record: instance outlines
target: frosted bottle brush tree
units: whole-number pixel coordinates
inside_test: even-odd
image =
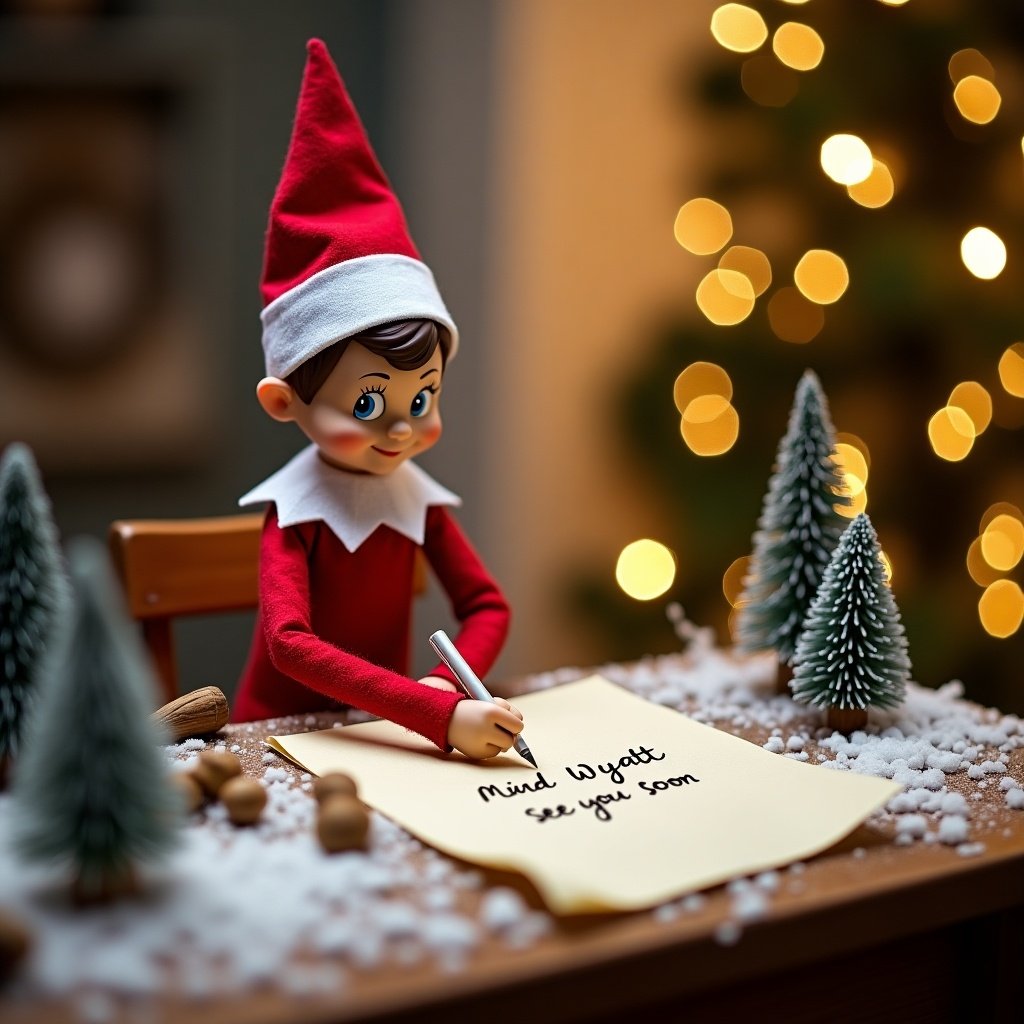
[[[74,875],[73,892],[79,902],[101,901],[136,888],[135,864],[166,852],[174,840],[179,810],[178,799],[169,784],[160,733],[149,719],[155,693],[153,673],[139,641],[125,615],[105,550],[99,542],[81,539],[69,550],[74,599],[68,625],[41,689],[39,712],[33,719],[14,789],[19,813],[16,843],[26,860],[70,863]]]
[[[799,382],[784,437],[779,444],[775,466],[754,538],[750,570],[738,606],[737,639],[740,649],[749,653],[765,650],[776,650],[780,665],[779,688],[784,690],[803,623],[830,558],[847,522],[835,509],[852,503],[833,458],[835,435],[826,398],[814,372],[807,370]]]
[[[32,453],[24,444],[14,443],[6,449],[0,462],[0,789],[4,785],[8,767],[19,755],[26,718],[33,702],[37,681],[66,589],[56,531]]]
[[[861,514],[851,523],[838,544],[810,610],[797,645],[792,690],[797,701],[828,709],[828,725],[846,733],[867,723],[867,707],[892,708],[903,701],[911,668],[905,635],[896,603],[886,580],[877,537],[867,514]]]

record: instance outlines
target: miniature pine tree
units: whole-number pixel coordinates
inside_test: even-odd
[[[81,540],[69,552],[74,601],[68,626],[41,687],[39,713],[33,718],[16,781],[15,796],[19,811],[17,846],[26,859],[68,861],[74,871],[74,896],[81,902],[101,901],[135,888],[134,864],[167,851],[175,836],[179,805],[169,783],[158,730],[149,719],[156,687],[153,673],[137,637],[125,615],[105,551],[97,541]]]
[[[754,540],[751,567],[738,607],[737,638],[740,649],[749,653],[771,649],[776,651],[780,665],[780,689],[788,675],[782,667],[791,665],[801,628],[830,557],[847,522],[834,508],[849,505],[851,500],[843,491],[843,481],[832,457],[836,441],[826,399],[816,375],[808,369],[798,384],[786,432],[778,447],[775,472],[770,481]]]
[[[792,688],[795,700],[829,709],[828,724],[845,732],[866,725],[868,706],[891,707],[902,703],[910,670],[906,639],[899,612],[885,576],[876,534],[867,514],[858,515],[843,535],[826,570],[797,645]]]
[[[7,765],[18,757],[24,726],[31,706],[40,669],[66,589],[56,531],[33,456],[26,446],[17,442],[7,447],[0,462],[0,789],[4,785]]]

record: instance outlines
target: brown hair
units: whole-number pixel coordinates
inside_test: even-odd
[[[313,356],[290,373],[285,379],[302,401],[308,405],[334,369],[350,342],[358,342],[374,354],[382,356],[395,368],[401,370],[413,370],[425,364],[440,344],[443,368],[450,350],[451,341],[448,331],[431,319],[407,319],[379,325],[338,341],[323,351]]]

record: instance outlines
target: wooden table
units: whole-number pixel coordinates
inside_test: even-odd
[[[716,940],[716,929],[730,918],[731,897],[723,888],[709,892],[702,908],[667,919],[655,912],[564,920],[534,946],[518,952],[489,941],[461,973],[445,974],[430,966],[356,973],[338,996],[297,999],[273,991],[200,1003],[165,997],[149,1016],[127,1015],[122,1019],[252,1024],[342,1021],[489,1021],[512,1018],[522,1022],[710,1021],[777,1020],[793,1024],[805,1021],[1007,1021],[1024,1019],[1021,976],[1024,951],[1024,812],[1008,810],[1002,793],[993,784],[972,807],[975,821],[993,819],[993,826],[975,826],[971,839],[984,842],[984,851],[969,857],[941,844],[893,845],[890,827],[862,828],[796,873],[785,870],[764,918],[746,925],[734,946]],[[66,1005],[16,1007],[0,998],[0,1021],[22,1024],[76,1019]],[[230,726],[226,742],[242,744],[246,768],[261,775],[265,727],[245,736]],[[523,880],[486,872],[488,883],[513,884],[539,906],[537,897]],[[1009,767],[1013,776],[1024,780],[1024,750],[1013,751]],[[459,897],[470,914],[481,893],[468,891]],[[327,727],[338,716],[317,716],[317,727]],[[742,732],[757,743],[766,737],[753,728]]]

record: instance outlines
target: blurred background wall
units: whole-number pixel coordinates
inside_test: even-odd
[[[466,340],[446,382],[444,439],[423,464],[466,500],[461,518],[515,606],[514,632],[495,677],[673,647],[663,607],[675,599],[727,641],[732,600],[797,377],[809,365],[821,374],[839,429],[870,458],[870,511],[889,554],[920,680],[933,686],[959,675],[975,697],[1021,710],[1019,630],[997,639],[979,618],[978,599],[993,582],[1020,583],[1020,565],[967,567],[967,552],[999,511],[1013,518],[1024,500],[1021,398],[1004,386],[996,367],[1024,332],[1014,288],[1021,224],[1020,18],[955,1],[852,5],[753,3],[766,34],[712,36],[713,0],[515,0],[7,0],[0,28],[0,443],[21,437],[35,447],[63,535],[103,532],[114,517],[219,515],[302,446],[299,433],[266,420],[253,397],[262,370],[257,286],[267,210],[287,144],[308,36],[320,35],[330,48]],[[821,172],[817,146],[832,132],[857,132],[893,174],[895,195],[875,208],[863,207]],[[250,616],[181,631],[185,682],[233,685],[249,640]],[[951,462],[929,440],[926,424],[961,381],[982,385],[994,408],[988,431],[944,414],[971,454]],[[626,595],[614,579],[620,551],[645,536],[669,548],[676,568],[662,596],[642,603]],[[759,252],[774,280],[748,299],[725,292],[726,314],[694,297],[731,244]],[[672,384],[690,364],[720,365],[734,394],[687,439]],[[975,46],[993,61],[957,73],[997,82],[1003,106],[991,125],[975,125],[955,107],[950,56]],[[811,248],[841,253],[851,282],[839,300],[813,302],[793,284],[794,265]],[[984,282],[967,273],[956,246],[973,223],[1000,231],[1009,249],[1006,273]],[[730,232],[716,248],[694,249],[676,214],[692,198],[711,198],[731,213]],[[820,68],[775,42],[783,22],[806,24],[825,42]],[[435,594],[417,609],[418,635],[449,622]]]

